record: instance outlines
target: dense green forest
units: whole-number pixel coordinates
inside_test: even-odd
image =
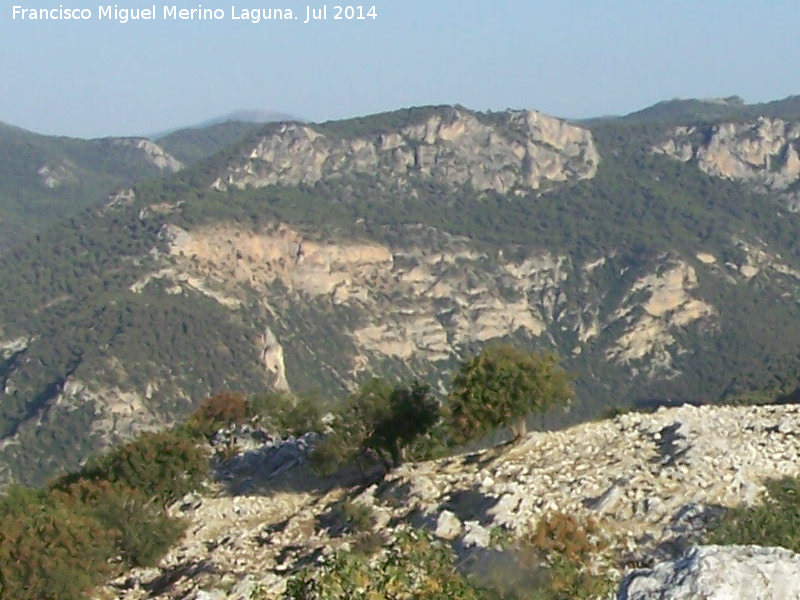
[[[131,146],[132,140],[113,138],[86,140],[40,135],[0,123],[0,248],[7,249],[18,245],[31,235],[56,225],[63,219],[79,213],[84,208],[101,204],[116,189],[128,186],[136,181],[161,175],[161,170],[151,163],[142,152]]]

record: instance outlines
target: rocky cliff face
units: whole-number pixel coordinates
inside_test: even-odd
[[[664,154],[684,162],[694,160],[700,169],[711,175],[728,179],[747,182],[768,190],[785,190],[800,180],[800,141],[800,123],[786,122],[780,119],[762,118],[746,123],[720,123],[709,128],[691,127],[680,127],[670,132],[663,143],[653,148],[654,152]]]
[[[254,146],[245,160],[233,164],[212,185],[217,189],[313,184],[325,178],[346,174],[369,174],[402,182],[412,176],[431,177],[450,186],[469,185],[480,191],[492,190],[501,193],[537,189],[546,183],[580,180],[594,177],[601,159],[589,131],[534,111],[506,112],[501,123],[490,125],[464,109],[453,109],[445,114],[438,114],[421,123],[371,137],[338,138],[310,125],[286,124]]]
[[[635,375],[660,378],[677,374],[673,358],[686,350],[678,336],[688,328],[713,324],[718,311],[698,294],[698,272],[709,278],[721,277],[719,266],[668,257],[661,268],[636,277],[620,276],[612,265],[613,258],[601,257],[585,262],[547,252],[509,257],[500,252],[480,250],[469,240],[421,226],[411,226],[397,245],[354,239],[318,239],[283,224],[259,231],[228,223],[187,230],[170,224],[162,233],[168,245],[152,269],[129,286],[134,295],[148,295],[160,289],[178,302],[183,294],[201,294],[248,328],[261,328],[245,350],[260,362],[254,366],[276,390],[303,390],[308,376],[297,368],[306,352],[327,367],[333,384],[345,391],[379,364],[393,364],[412,373],[446,372],[472,344],[510,337],[554,346],[569,360],[600,351],[606,359]],[[89,410],[93,414],[87,431],[105,446],[171,422],[154,399],[165,393],[182,398],[173,381],[153,377],[143,387],[126,384],[130,369],[111,352],[93,370],[110,380],[102,382],[72,376],[60,383],[51,407]],[[320,336],[299,337],[294,315],[338,324],[335,344]],[[18,338],[3,344],[7,356],[26,351],[32,340]],[[18,448],[17,438],[34,435],[26,424],[21,433],[6,437],[0,450]],[[628,286],[612,303],[604,299],[616,284]],[[6,393],[13,393],[16,379],[12,373],[5,381]],[[769,255],[763,256],[761,268],[770,269]]]
[[[302,390],[305,376],[297,372],[297,353],[306,351],[325,363],[337,385],[346,390],[377,365],[389,361],[420,372],[445,371],[473,344],[509,337],[555,346],[565,359],[577,361],[590,354],[598,355],[635,377],[668,378],[681,374],[675,359],[688,351],[682,336],[691,328],[713,337],[720,311],[700,293],[700,284],[735,286],[762,277],[778,281],[788,290],[800,282],[800,274],[756,243],[739,242],[742,260],[723,264],[710,252],[693,257],[664,256],[660,264],[637,274],[616,271],[613,256],[601,256],[581,263],[568,256],[544,252],[512,257],[479,249],[469,240],[421,226],[409,227],[404,243],[393,245],[358,239],[320,239],[304,234],[283,223],[260,231],[224,223],[187,230],[170,224],[162,233],[168,244],[157,269],[145,273],[129,287],[134,294],[148,294],[155,284],[177,299],[183,294],[200,293],[251,327],[262,327],[263,334],[254,338],[252,352],[261,358],[258,367],[277,390]],[[150,407],[163,382],[154,380],[141,390],[78,382],[61,388],[59,404],[96,407],[93,431],[109,443],[167,422]],[[325,349],[326,339],[298,338],[289,315],[293,312],[317,319],[348,323],[340,329],[334,357]],[[8,352],[25,350],[27,340],[8,341]],[[244,316],[255,301],[260,317]],[[125,371],[118,362],[105,371]]]
[[[515,535],[528,531],[545,515],[554,511],[596,518],[617,535],[621,551],[635,558],[674,558],[697,541],[709,519],[723,507],[760,501],[763,478],[800,475],[798,462],[800,411],[795,405],[756,407],[681,407],[648,414],[628,413],[612,420],[581,425],[565,431],[531,434],[520,444],[418,464],[408,464],[387,475],[380,485],[331,487],[321,492],[312,491],[318,486],[303,465],[309,439],[243,445],[241,454],[218,467],[223,488],[178,504],[173,510],[191,520],[189,534],[156,569],[136,571],[114,582],[115,592],[128,599],[143,598],[170,574],[174,575],[155,598],[244,598],[258,583],[267,597],[277,596],[294,566],[348,544],[351,537],[330,532],[321,516],[344,497],[371,508],[377,519],[376,529],[389,535],[409,522],[429,529],[467,553],[494,547],[492,532],[500,528]],[[629,598],[653,597],[644,591],[694,585],[675,574],[707,570],[725,554],[702,550],[690,564],[685,561],[639,575],[625,586]],[[755,574],[782,573],[798,560],[789,553],[739,553],[737,558]],[[704,590],[715,588],[713,582],[701,575]],[[717,571],[710,577],[719,583],[724,575]],[[190,569],[198,563],[206,566],[201,571]]]
[[[266,304],[275,304],[276,281],[281,298],[314,298],[331,307],[351,307],[359,317],[348,333],[355,348],[350,376],[354,377],[377,356],[434,363],[457,358],[463,345],[521,334],[530,338],[550,337],[557,329],[575,342],[564,350],[579,355],[614,323],[622,324],[622,332],[607,341],[609,358],[624,364],[643,360],[645,370],[669,369],[671,353],[680,349],[670,332],[713,317],[716,309],[696,296],[697,278],[695,267],[677,259],[669,262],[667,269],[638,278],[613,311],[601,313],[596,300],[605,293],[597,275],[605,268],[605,257],[577,265],[569,257],[542,253],[510,261],[500,253],[479,252],[468,241],[423,227],[408,232],[411,244],[397,247],[349,240],[320,242],[309,239],[285,225],[259,233],[227,225],[188,231],[172,228],[169,233],[172,264],[146,277],[133,288],[138,290],[155,278],[167,278],[178,287],[191,287],[233,309],[240,305],[246,293],[256,292]]]

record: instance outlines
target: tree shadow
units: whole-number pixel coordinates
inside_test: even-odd
[[[661,464],[665,467],[671,467],[676,465],[687,453],[689,448],[681,446],[680,442],[686,440],[686,437],[678,433],[682,423],[676,422],[671,425],[663,427],[659,432],[659,437],[656,441]],[[658,462],[659,458],[654,458],[653,461]]]
[[[153,597],[159,596],[167,592],[180,580],[184,578],[190,579],[194,578],[203,573],[210,574],[215,572],[213,565],[207,561],[195,561],[188,563],[175,566],[167,570],[161,575],[155,579],[141,586]]]
[[[269,440],[263,444],[218,461],[212,465],[211,478],[221,484],[224,493],[231,496],[270,495],[287,492],[323,494],[335,488],[358,488],[362,490],[383,480],[386,474],[386,468],[379,464],[363,466],[349,465],[328,476],[317,475],[310,466],[309,457],[317,438],[316,434],[307,434],[298,438],[289,438],[285,440]]]
[[[442,508],[450,511],[458,517],[462,522],[467,521],[476,521],[481,525],[487,525],[493,521],[493,516],[487,512],[497,504],[498,498],[487,495],[479,491],[479,487],[477,484],[471,488],[464,490],[458,490],[451,493]]]

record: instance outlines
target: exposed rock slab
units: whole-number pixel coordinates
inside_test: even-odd
[[[667,348],[676,343],[671,330],[714,315],[716,310],[709,304],[691,295],[698,285],[697,273],[693,267],[683,262],[676,262],[662,271],[645,276],[636,281],[622,302],[622,306],[616,313],[616,317],[629,323],[626,331],[608,352],[608,356],[622,363],[626,363],[651,355],[659,363],[665,366],[670,364],[672,358]],[[642,301],[634,301],[633,298],[644,293],[647,297]]]
[[[781,548],[765,548],[754,546],[701,546],[694,549],[680,559],[659,564],[652,569],[633,573],[622,583],[618,600],[650,600],[655,598],[665,600],[800,600],[800,555]]]
[[[176,172],[182,169],[184,165],[178,160],[169,154],[156,144],[148,139],[142,138],[118,138],[110,140],[112,144],[122,147],[134,149],[142,154],[146,161],[162,171]]]

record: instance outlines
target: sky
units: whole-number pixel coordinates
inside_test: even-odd
[[[800,3],[795,0],[750,1],[730,0],[562,0],[554,3],[548,0],[379,0],[359,4],[365,16],[374,5],[375,18],[334,20],[336,2],[296,2],[292,0],[163,0],[116,0],[118,9],[155,8],[156,19],[127,22],[98,18],[99,6],[116,6],[95,0],[4,0],[0,9],[0,121],[42,133],[86,137],[148,134],[198,123],[241,109],[273,110],[311,121],[338,119],[417,105],[458,103],[477,110],[529,108],[569,119],[627,113],[669,98],[742,96],[748,102],[768,101],[800,93],[800,77],[795,58],[800,55]],[[13,17],[13,6],[28,9],[81,9],[91,19],[35,21]],[[218,20],[164,20],[163,7],[220,9],[225,18]],[[255,23],[241,18],[243,9],[291,9],[296,19]],[[327,19],[305,23],[307,9],[327,6]]]

